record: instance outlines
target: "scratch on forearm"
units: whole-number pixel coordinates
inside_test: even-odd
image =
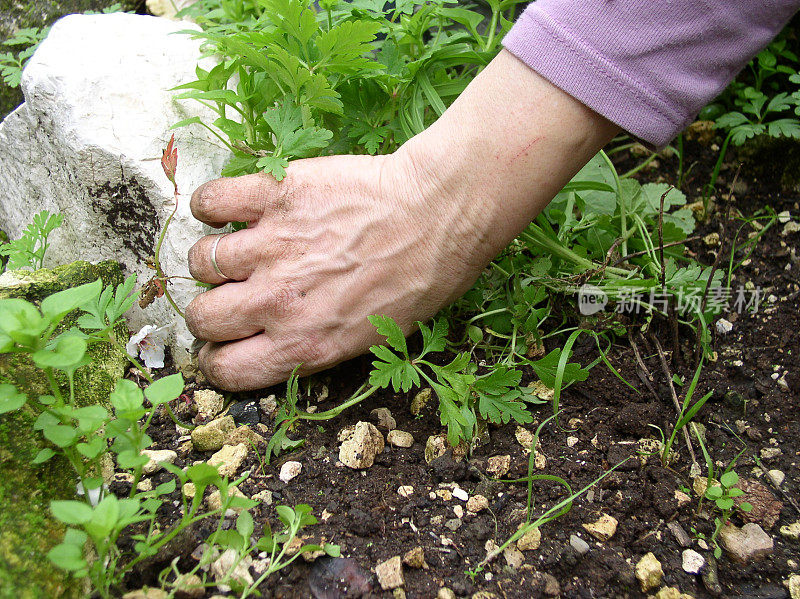
[[[527,155],[530,149],[537,143],[541,140],[541,137],[536,137],[529,142],[525,147],[512,157],[508,163],[509,166],[513,164],[517,161],[522,157]]]

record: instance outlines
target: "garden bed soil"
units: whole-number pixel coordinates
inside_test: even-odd
[[[266,518],[275,522],[274,504],[310,504],[316,516],[326,518],[305,533],[339,545],[349,563],[322,558],[307,564],[302,558],[261,585],[263,598],[403,597],[381,589],[373,573],[376,565],[421,546],[424,551],[427,569],[403,568],[406,598],[433,598],[445,586],[461,597],[485,591],[506,599],[561,595],[566,598],[645,597],[635,576],[636,563],[651,551],[665,571],[661,587],[673,587],[693,597],[767,598],[789,597],[786,580],[800,569],[800,544],[779,534],[779,527],[800,521],[800,309],[798,233],[784,237],[777,222],[763,235],[748,262],[735,273],[732,288],[751,282],[762,291],[756,314],[722,314],[734,324],[732,332],[714,337],[717,360],[704,365],[696,399],[711,390],[712,397],[694,420],[704,426],[707,449],[719,468],[724,468],[743,450],[734,468],[741,478],[756,481],[766,489],[766,508],[779,516],[772,526],[761,524],[775,543],[766,558],[746,564],[734,563],[726,553],[716,562],[717,582],[709,579],[710,563],[702,576],[686,573],[681,566],[683,547],[674,532],[676,523],[689,536],[689,546],[713,562],[708,540],[714,531],[714,512],[694,494],[688,453],[681,435],[675,442],[677,455],[669,467],[662,466],[658,455],[638,456],[637,441],[669,435],[678,416],[651,338],[634,337],[656,393],[649,392],[629,341],[619,338],[607,353],[611,362],[639,391],[633,391],[601,364],[593,368],[587,381],[572,386],[562,394],[559,426],[552,421],[543,428],[540,441],[546,464],[534,473],[562,477],[575,491],[596,480],[626,457],[634,456],[576,500],[568,513],[542,527],[540,548],[523,552],[523,563],[510,566],[502,554],[472,579],[467,573],[487,555],[486,541],[504,542],[525,518],[527,485],[492,482],[485,473],[489,456],[511,455],[509,478],[525,477],[529,460],[516,438],[515,423],[490,429],[491,442],[477,448],[467,461],[455,461],[450,453],[428,464],[423,456],[427,438],[442,433],[434,399],[415,418],[408,409],[414,393],[380,392],[330,422],[301,424],[292,436],[307,439],[302,449],[262,466],[253,450],[242,468],[253,473],[239,488],[249,496],[268,488],[274,505],[253,508],[257,534]],[[388,407],[399,429],[414,435],[411,448],[388,448],[364,471],[351,470],[338,462],[338,431],[361,420],[375,422],[371,410]],[[300,398],[324,411],[348,397],[365,380],[372,360],[365,356],[316,377],[310,396]],[[773,179],[760,180],[744,165],[732,207],[746,216],[766,207],[798,213],[797,194],[773,188]],[[127,579],[131,589],[156,583],[156,574],[176,555],[181,571],[195,566],[189,554],[213,529],[200,528],[161,562]],[[697,160],[683,188],[696,198],[715,156],[707,147],[688,142],[687,164]],[[454,507],[464,502],[430,495],[455,483],[471,495],[480,493],[488,497],[489,509],[458,519]],[[532,485],[536,516],[564,498],[564,488],[553,481],[537,481]],[[692,379],[694,336],[682,329],[679,356],[674,356],[671,372]],[[177,449],[179,434],[171,422],[162,417],[152,431],[157,448]],[[599,543],[582,527],[605,514],[618,520],[616,534]],[[674,180],[675,158],[663,158],[655,169],[643,173],[642,180]],[[288,459],[302,462],[302,473],[287,484],[278,480],[280,465]],[[585,364],[597,357],[595,343],[577,343],[573,359]],[[656,321],[651,331],[669,351],[671,344],[670,327]],[[703,263],[713,263],[712,249],[699,240],[691,246]],[[209,455],[185,450],[176,463],[183,467]],[[236,400],[253,400],[286,390],[279,386],[264,392],[235,396]],[[728,252],[738,224],[727,226],[722,249]],[[765,471],[778,469],[786,476],[779,487],[771,482]],[[573,534],[589,543],[583,556],[569,542]],[[547,404],[534,409],[537,424],[553,413]],[[719,219],[705,226],[701,234],[718,231]],[[275,422],[261,413],[261,422],[271,431]],[[414,487],[408,498],[397,492],[400,486]],[[316,403],[323,385],[329,390],[326,400]],[[690,494],[690,502],[681,503],[675,492]],[[164,472],[154,475],[154,484],[169,479]],[[730,164],[722,175],[732,181],[734,169]],[[735,514],[732,522],[743,525],[742,513]],[[702,466],[702,455],[696,441],[693,445]],[[164,514],[165,524],[176,514]]]

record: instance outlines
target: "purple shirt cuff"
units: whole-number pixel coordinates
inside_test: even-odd
[[[776,35],[800,5],[798,0],[776,0],[761,3],[757,10],[752,2],[742,0],[714,3],[680,0],[661,2],[649,0],[540,0],[529,5],[502,42],[508,50],[552,83],[635,136],[657,147],[664,146],[692,121],[701,108],[719,94],[748,61]]]

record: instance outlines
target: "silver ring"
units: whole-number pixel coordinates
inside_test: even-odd
[[[225,280],[233,280],[229,277],[228,277],[222,273],[217,263],[216,257],[216,253],[218,245],[221,239],[229,233],[222,233],[217,236],[213,243],[211,247],[210,255],[211,263],[215,273]]]

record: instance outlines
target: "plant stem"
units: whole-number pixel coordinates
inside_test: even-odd
[[[324,412],[316,413],[297,412],[296,419],[318,421],[331,419],[337,416],[347,409],[359,403],[373,394],[380,388],[376,386],[370,386],[367,390],[360,394],[352,397],[335,408]]]
[[[602,149],[599,153],[610,169],[614,179],[617,191],[617,198],[620,211],[620,224],[622,241],[621,248],[621,253],[624,255],[628,253],[627,246],[627,240],[628,236],[627,231],[627,208],[624,203],[622,196],[620,182],[620,178],[617,173],[616,169],[608,156]]]

